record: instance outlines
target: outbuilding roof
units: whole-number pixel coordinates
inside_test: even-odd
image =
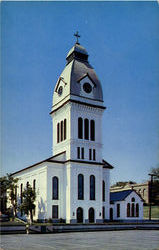
[[[125,191],[111,192],[110,195],[110,202],[121,201],[125,199],[130,193],[134,192],[134,190],[123,190]]]

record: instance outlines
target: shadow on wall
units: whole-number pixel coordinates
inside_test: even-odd
[[[45,203],[41,197],[40,202],[38,202],[38,219],[42,220],[40,219],[47,219],[45,218],[46,212],[46,210]]]

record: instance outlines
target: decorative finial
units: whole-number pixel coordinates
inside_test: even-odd
[[[74,35],[77,39],[76,43],[79,44],[78,39],[80,36],[78,32],[78,30]]]

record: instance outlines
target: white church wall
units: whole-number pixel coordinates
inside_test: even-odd
[[[36,180],[36,190],[35,188],[36,194],[36,199],[35,204],[36,206],[35,211],[34,220],[39,219],[44,219],[46,215],[47,210],[46,201],[46,185],[47,181],[46,174],[46,167],[45,163],[42,163],[42,164],[35,166],[32,168],[27,169],[21,172],[14,175],[13,177],[19,179],[18,184],[18,188],[17,192],[18,202],[20,205],[20,200],[21,194],[20,196],[21,188],[21,184],[23,184],[23,192],[26,187],[28,181],[32,188],[33,186],[33,181]],[[18,215],[21,216],[19,211]]]
[[[142,220],[143,218],[143,202],[139,196],[134,192],[130,193],[125,199],[126,200],[114,202],[113,206],[112,204],[111,206],[113,209],[113,216],[114,220]],[[130,203],[130,217],[127,217],[127,204]],[[135,208],[134,210],[135,212],[133,218],[131,215],[131,211],[132,203],[133,203]],[[117,215],[117,204],[120,204],[120,215],[118,218]],[[137,218],[136,215],[136,204],[139,204],[139,215]],[[135,202],[132,202],[132,198],[135,198]]]
[[[91,147],[92,151],[94,148],[96,151],[96,162],[101,162],[102,160],[102,142],[101,144],[102,138],[102,119],[103,111],[96,108],[88,107],[89,106],[84,106],[80,104],[73,103],[71,107],[71,147],[71,158],[73,159],[77,159],[77,147],[84,147],[85,155],[85,160],[89,160],[89,150]],[[95,141],[88,140],[82,139],[78,139],[78,119],[80,116],[83,120],[87,118],[89,121],[94,120],[95,122]],[[83,127],[83,136],[84,134],[84,125]]]
[[[103,179],[105,182],[105,202],[103,202],[103,206],[105,207],[105,219],[109,220],[110,216],[110,212],[109,214],[110,210],[110,169],[104,169],[103,167]]]
[[[94,166],[87,164],[84,165],[79,163],[71,163],[70,168],[70,173],[71,177],[70,182],[70,190],[67,191],[70,192],[70,203],[68,204],[70,207],[70,217],[71,222],[75,222],[77,217],[77,208],[80,207],[83,209],[84,214],[84,222],[88,222],[88,212],[89,208],[93,207],[95,211],[95,220],[100,221],[102,220],[102,166]],[[84,178],[84,200],[78,200],[78,176],[79,174],[83,174]],[[96,182],[95,187],[95,200],[90,200],[90,176],[94,174]],[[66,207],[67,212],[68,211],[69,207]]]
[[[65,218],[66,214],[65,216],[66,206],[65,207],[66,200],[65,179],[65,174],[64,176],[65,168],[63,164],[51,163],[49,163],[47,167],[47,209],[47,219],[52,218],[52,206],[54,205],[58,205],[58,212],[59,218]],[[58,177],[59,185],[59,196],[57,200],[53,200],[52,197],[52,188],[53,190],[52,183],[52,178],[54,177]]]

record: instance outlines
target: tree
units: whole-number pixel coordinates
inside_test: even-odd
[[[0,194],[2,209],[3,213],[6,209],[7,198],[7,194],[8,192],[8,196],[11,203],[11,207],[13,212],[13,216],[15,217],[17,212],[17,188],[18,178],[13,178],[11,174],[7,174],[6,176],[0,177]]]
[[[24,213],[28,215],[29,213],[30,215],[30,225],[33,221],[33,210],[35,209],[35,205],[34,203],[36,198],[36,194],[34,189],[30,186],[30,185],[29,183],[22,193],[23,200],[20,206],[20,208],[23,212],[24,210]]]

